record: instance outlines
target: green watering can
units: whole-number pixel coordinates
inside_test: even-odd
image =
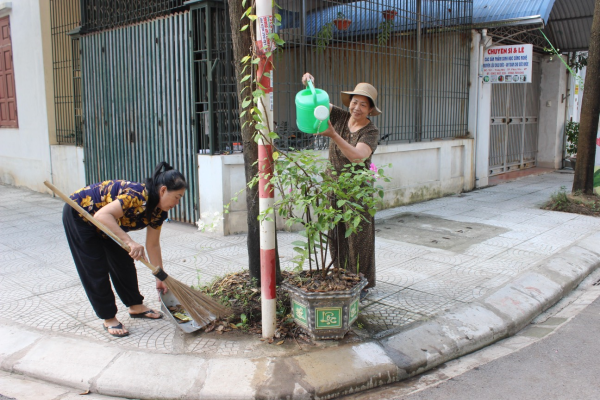
[[[328,94],[324,90],[315,88],[311,80],[307,80],[308,88],[297,93],[295,98],[297,121],[298,128],[303,132],[311,134],[320,133],[328,129],[329,113],[330,102]]]

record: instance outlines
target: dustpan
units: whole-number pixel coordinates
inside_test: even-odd
[[[206,323],[198,323],[194,320],[186,322],[182,322],[172,315],[168,307],[174,307],[181,304],[173,294],[169,290],[166,294],[160,293],[161,305],[161,309],[164,315],[166,315],[175,325],[186,333],[192,333],[208,325],[210,321]],[[211,314],[211,320],[215,320],[217,317]]]

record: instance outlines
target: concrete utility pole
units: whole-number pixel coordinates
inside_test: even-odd
[[[273,21],[271,0],[256,0],[256,50],[261,59],[257,69],[257,80],[264,88],[265,93],[262,97],[258,107],[262,114],[262,124],[266,127],[261,130],[262,135],[258,144],[259,178],[259,207],[261,213],[274,206],[274,191],[272,186],[266,187],[274,171],[273,149],[269,134],[273,127],[272,78],[263,75],[267,72],[272,73],[272,56],[267,57],[265,53],[273,50],[273,42],[267,37],[273,30]],[[260,225],[261,291],[262,334],[263,338],[271,338],[275,335],[276,323],[276,250],[274,212],[270,212],[271,221],[262,221]]]

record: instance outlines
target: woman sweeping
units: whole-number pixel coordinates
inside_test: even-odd
[[[381,114],[380,109],[376,106],[377,90],[371,85],[367,83],[359,83],[353,91],[341,91],[342,103],[349,108],[349,112],[330,104],[330,112],[329,129],[319,134],[330,138],[329,155],[329,160],[339,175],[345,165],[352,163],[364,163],[365,168],[369,168],[372,154],[377,148],[379,137],[379,130],[368,117]],[[367,289],[376,286],[375,273],[375,237],[374,218],[365,212],[365,219],[361,223],[359,231],[345,239],[345,227],[342,223],[337,226],[330,244],[331,255],[336,261],[336,266],[344,268],[349,271],[357,271],[357,265],[369,283],[360,295],[362,300],[368,293]],[[302,82],[305,86],[308,80],[315,81],[311,74],[307,73],[302,76]]]
[[[149,308],[143,304],[143,297],[139,290],[134,260],[146,259],[144,246],[134,241],[126,232],[146,229],[146,248],[150,262],[155,266],[162,267],[162,259],[160,243],[160,232],[163,222],[167,219],[168,211],[177,205],[185,193],[188,185],[184,176],[165,162],[160,162],[152,175],[145,184],[122,180],[111,180],[93,184],[77,191],[69,197],[107,227],[131,248],[129,254],[68,205],[63,208],[63,222],[67,238],[79,276],[88,298],[97,316],[104,320],[103,327],[111,335],[117,337],[125,337],[130,333],[116,317],[117,309],[114,293],[111,288],[111,281],[120,299],[128,308],[130,317],[139,318],[160,319],[162,314]],[[156,284],[157,290],[163,293],[167,290],[163,282],[157,279]]]

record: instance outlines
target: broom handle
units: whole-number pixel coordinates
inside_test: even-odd
[[[43,183],[49,188],[63,200],[82,215],[99,229],[110,237],[126,251],[129,252],[131,251],[130,247],[125,243],[117,236],[107,227],[91,215],[78,204],[70,198],[64,194],[57,188],[54,185],[47,181]],[[154,272],[158,272],[159,268],[154,266],[149,262],[142,258],[141,257],[139,261]]]

